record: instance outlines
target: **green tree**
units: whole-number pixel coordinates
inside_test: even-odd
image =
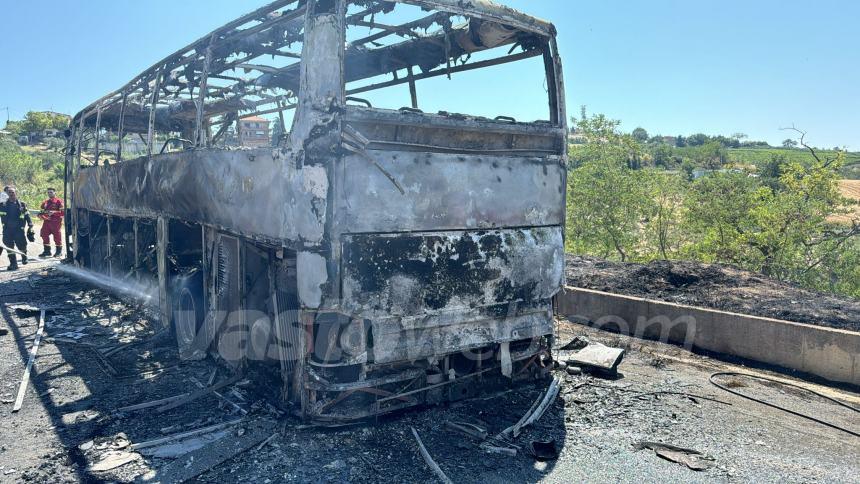
[[[20,197],[31,207],[37,207],[39,202],[43,201],[46,188],[51,185],[62,186],[62,177],[63,173],[62,156],[57,153],[48,152],[37,155],[26,152],[12,140],[0,140],[0,183],[7,185],[15,185],[18,189]]]
[[[577,131],[586,137],[587,143],[577,148],[574,155],[576,167],[569,174],[567,218],[568,234],[568,249],[578,253],[594,253],[607,257],[613,254],[623,261],[636,257],[639,226],[645,215],[646,187],[642,180],[644,171],[632,169],[640,167],[643,154],[641,146],[632,136],[623,134],[618,131],[619,122],[599,114],[577,121]]]
[[[702,133],[698,133],[690,136],[686,138],[686,146],[700,146],[705,144],[709,142],[710,138],[706,135]]]
[[[643,127],[638,127],[632,131],[632,137],[637,141],[641,143],[647,142],[649,137],[648,133]]]
[[[761,178],[761,182],[775,191],[781,189],[780,179],[783,174],[788,163],[787,157],[782,153],[771,154],[770,159],[761,165],[758,171]]]
[[[845,211],[846,200],[838,192],[839,169],[841,162],[838,156],[836,160],[819,160],[807,167],[795,162],[780,164],[779,186],[774,189],[742,173],[718,173],[702,178],[693,184],[686,202],[688,223],[696,241],[690,248],[692,256],[706,260],[734,263],[779,279],[802,280],[812,271],[833,258],[836,251],[860,234],[860,226],[856,223],[850,228],[833,228],[827,218]]]
[[[719,142],[708,142],[708,143],[698,146],[693,151],[694,161],[700,166],[710,169],[718,169],[727,163],[728,158],[726,149]]]
[[[798,142],[792,139],[786,139],[782,142],[782,146],[785,148],[789,148],[790,149],[794,148],[798,146]]]
[[[670,146],[664,143],[654,144],[649,144],[649,153],[653,162],[654,166],[658,167],[669,168],[674,167],[678,162],[673,147]]]
[[[63,130],[69,126],[70,118],[69,116],[57,113],[36,111],[29,111],[22,121],[8,121],[5,128],[16,135],[26,135],[32,132],[40,132],[49,129]]]
[[[644,180],[647,193],[645,234],[647,246],[656,250],[657,256],[663,259],[668,259],[677,253],[685,241],[683,222],[683,201],[686,194],[687,185],[681,175],[660,170],[646,170]]]
[[[757,184],[754,179],[740,173],[715,173],[696,180],[691,187],[685,205],[687,217],[686,224],[695,243],[685,249],[688,257],[713,262],[725,262],[744,265],[749,258],[745,236],[752,230],[751,211],[763,194],[759,193]]]
[[[681,166],[681,170],[685,177],[689,181],[693,181],[694,175],[695,165],[688,159],[683,159]]]
[[[16,136],[21,136],[19,135],[25,134],[23,121],[13,121],[11,120],[6,123],[5,129],[11,133]]]
[[[28,112],[24,121],[24,128],[29,132],[40,132],[53,127],[53,118],[50,113],[32,111]]]
[[[634,258],[637,245],[639,224],[643,217],[643,203],[647,198],[647,192],[638,178],[642,171],[631,170],[620,160],[607,159],[602,161],[591,160],[570,173],[569,180],[567,219],[568,235],[568,250],[578,253],[595,253],[605,258],[614,255],[623,261]]]

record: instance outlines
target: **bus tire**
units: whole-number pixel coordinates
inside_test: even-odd
[[[171,320],[172,331],[176,340],[181,359],[203,359],[209,346],[205,344],[206,336],[200,332],[205,330],[204,324],[205,312],[203,305],[203,272],[198,270],[190,273],[177,276],[174,281],[171,300],[173,308]]]

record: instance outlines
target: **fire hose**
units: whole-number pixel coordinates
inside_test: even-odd
[[[768,402],[734,390],[729,387],[716,382],[714,377],[723,376],[734,376],[745,377],[762,380],[795,388],[811,393],[819,397],[846,408],[852,411],[860,413],[860,410],[852,406],[808,388],[783,381],[769,378],[762,376],[744,373],[734,372],[719,372],[711,374],[709,380],[712,384],[723,390],[758,403],[777,409],[796,416],[810,420],[828,427],[848,433],[860,438],[860,433],[842,427],[808,415]]]

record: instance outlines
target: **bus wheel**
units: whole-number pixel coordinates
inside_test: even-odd
[[[201,333],[204,329],[205,308],[203,306],[203,282],[202,271],[195,271],[188,274],[180,275],[175,278],[173,292],[171,299],[173,309],[172,327],[177,343],[181,359],[201,359],[205,357],[208,345],[206,335]]]

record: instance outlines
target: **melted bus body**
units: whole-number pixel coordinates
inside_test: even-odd
[[[336,423],[421,404],[468,397],[486,386],[543,377],[552,333],[552,298],[562,285],[566,158],[566,129],[560,64],[553,25],[488,1],[425,0],[391,1],[276,1],[228,24],[164,59],[118,90],[89,105],[73,118],[67,153],[68,234],[74,265],[154,286],[163,323],[173,325],[183,358],[201,358],[211,353],[237,369],[258,369],[278,375],[280,396],[307,418]],[[548,116],[539,122],[422,110],[422,86],[435,82],[457,96],[458,78],[472,72],[488,72],[515,61],[539,72]],[[242,138],[249,129],[268,134],[267,123],[274,125],[270,146],[245,147]],[[377,107],[395,91],[407,101],[393,109]],[[516,97],[517,80],[505,76],[484,78],[509,83]],[[435,100],[447,97],[434,88]]]

